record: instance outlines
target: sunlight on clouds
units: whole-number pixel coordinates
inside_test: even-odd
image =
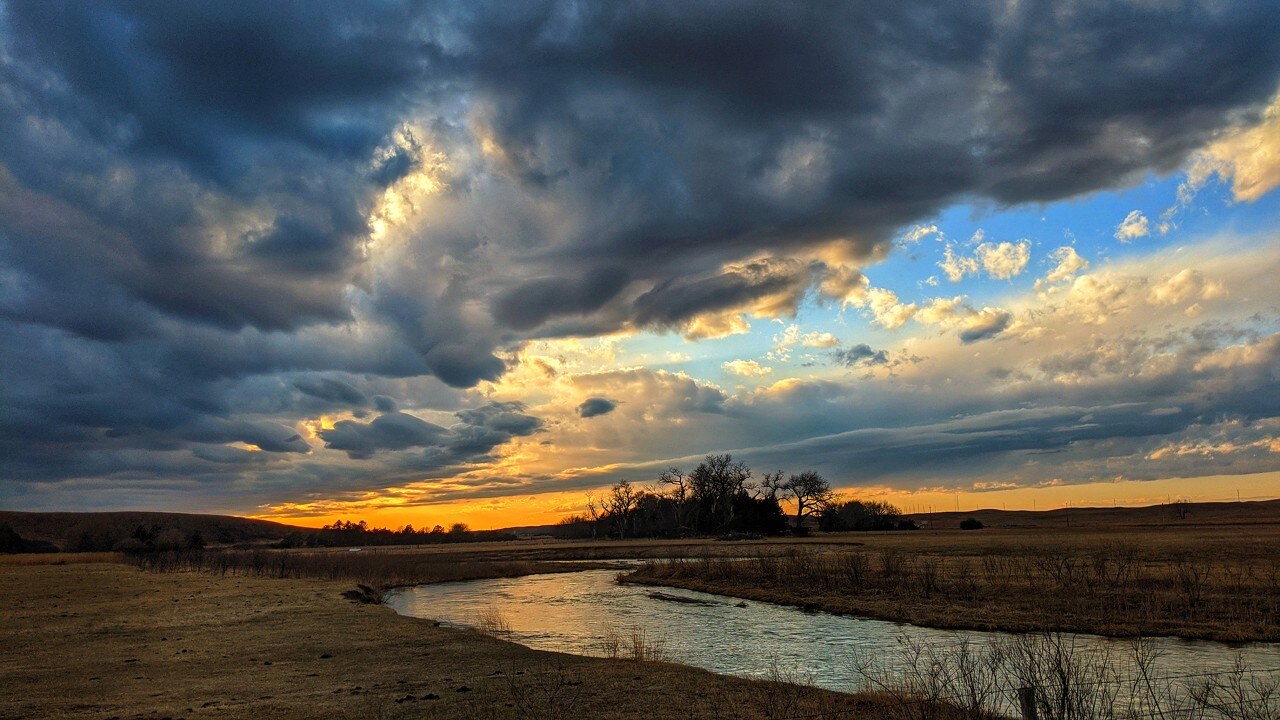
[[[1041,280],[1037,281],[1036,288],[1038,290],[1043,288],[1045,284],[1057,283],[1072,278],[1089,267],[1089,263],[1080,256],[1073,247],[1063,246],[1056,249],[1050,256],[1055,261],[1055,265]]]
[[[753,360],[747,360],[737,359],[723,363],[723,369],[732,374],[743,377],[761,377],[769,374],[773,372],[773,367],[764,366]]]
[[[1127,215],[1116,228],[1114,237],[1122,243],[1128,243],[1151,234],[1150,220],[1138,210],[1134,210]]]
[[[944,250],[944,259],[938,263],[938,267],[942,269],[950,282],[958,282],[968,275],[977,274],[979,267],[978,261],[974,258],[957,255],[953,245],[948,243]]]
[[[1154,304],[1168,305],[1182,303],[1191,299],[1210,300],[1223,297],[1227,294],[1225,289],[1221,283],[1205,279],[1204,274],[1192,268],[1185,268],[1153,286],[1149,294],[1149,300]]]
[[[726,311],[717,313],[709,313],[696,316],[687,323],[681,333],[686,340],[693,341],[724,338],[729,336],[748,333],[752,327],[739,311]]]
[[[1233,196],[1237,202],[1254,202],[1280,184],[1280,96],[1276,96],[1266,110],[1261,122],[1255,126],[1230,130],[1197,154],[1188,170],[1188,178],[1179,191],[1180,200],[1188,200],[1214,176],[1230,183]]]
[[[406,225],[420,209],[420,203],[423,198],[437,194],[447,188],[443,179],[449,170],[445,154],[432,150],[419,139],[430,136],[425,128],[405,124],[398,128],[389,142],[375,153],[373,162],[375,169],[408,158],[414,168],[387,186],[368,217],[370,231],[370,249],[385,240],[389,230]]]
[[[1022,240],[1016,243],[1004,242],[994,244],[990,243],[982,243],[975,250],[976,256],[990,277],[997,279],[1010,279],[1020,274],[1030,260],[1030,241]]]

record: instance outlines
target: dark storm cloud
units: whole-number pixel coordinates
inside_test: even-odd
[[[850,367],[861,367],[887,364],[889,360],[888,353],[884,350],[875,350],[865,343],[860,343],[845,349],[834,350],[832,354],[837,363]]]
[[[324,400],[358,407],[367,404],[368,400],[361,391],[349,384],[337,379],[320,377],[322,378],[306,378],[295,381],[295,387],[305,394]]]
[[[527,436],[541,429],[543,424],[541,419],[524,413],[526,406],[517,400],[507,402],[494,402],[474,409],[462,410],[455,413],[458,418],[468,425],[517,436]]]
[[[531,336],[597,334],[633,327],[673,328],[702,313],[733,310],[768,299],[778,313],[794,307],[826,268],[789,257],[816,244],[840,239],[851,257],[874,257],[898,228],[963,198],[1009,203],[1041,202],[1127,183],[1149,170],[1170,170],[1231,120],[1256,115],[1280,78],[1280,7],[1273,2],[857,3],[406,3],[87,3],[34,0],[3,3],[0,38],[0,360],[0,447],[6,479],[98,478],[131,470],[213,477],[205,464],[258,466],[306,451],[291,425],[329,409],[367,408],[379,381],[429,376],[461,389],[505,373],[504,353]],[[335,440],[348,453],[438,452],[445,463],[540,429],[520,407],[470,411],[446,442],[381,402],[376,420],[344,427]],[[443,158],[440,196],[395,251],[370,245],[370,218],[385,189],[418,170],[429,151]],[[212,448],[228,441],[259,445],[265,462]],[[974,342],[1005,330],[998,320],[963,337]],[[283,491],[307,478],[276,475]],[[379,267],[379,253],[404,252]]]
[[[333,429],[319,432],[321,437],[329,448],[345,451],[351,459],[363,459],[371,457],[379,450],[399,450],[430,445],[447,433],[446,429],[402,412],[390,412],[381,415],[368,423],[344,420],[336,423]]]
[[[580,417],[585,418],[589,418],[607,414],[613,411],[618,406],[616,401],[601,397],[589,397],[577,406],[577,412]]]
[[[629,274],[621,268],[605,267],[594,270],[580,279],[548,278],[530,281],[504,293],[495,300],[493,311],[495,319],[508,327],[519,330],[528,330],[540,325],[551,317],[570,314],[585,314],[598,309],[621,292],[628,280]]]
[[[635,318],[640,324],[664,326],[687,320],[701,313],[735,308],[767,296],[782,294],[791,295],[791,305],[798,303],[807,287],[811,269],[808,265],[795,261],[754,261],[746,265],[712,277],[690,280],[667,280],[635,300]]]

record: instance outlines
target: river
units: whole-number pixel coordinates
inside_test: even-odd
[[[640,628],[664,645],[669,660],[721,673],[760,678],[781,676],[806,681],[828,689],[850,691],[859,688],[858,663],[875,662],[883,672],[901,671],[904,643],[949,650],[966,640],[972,647],[992,644],[1014,637],[1005,633],[941,630],[885,621],[830,614],[679,589],[616,583],[617,570],[591,570],[579,572],[445,583],[397,589],[389,593],[384,602],[399,613],[464,627],[474,625],[481,616],[496,610],[511,625],[508,639],[536,649],[595,656],[608,656],[606,637]],[[1158,678],[1230,670],[1238,660],[1256,671],[1280,668],[1280,643],[1228,644],[1157,637],[1151,641],[1158,654],[1154,664]],[[1105,652],[1117,663],[1131,663],[1131,641],[1090,635],[1074,635],[1071,640],[1080,653]],[[695,602],[676,602],[672,596]]]

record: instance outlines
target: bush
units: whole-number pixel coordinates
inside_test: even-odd
[[[965,530],[977,530],[982,529],[986,526],[982,522],[975,518],[968,518],[960,522],[960,529]]]

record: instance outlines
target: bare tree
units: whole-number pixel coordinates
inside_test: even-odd
[[[641,499],[643,492],[634,488],[628,480],[621,480],[611,488],[609,497],[604,501],[608,514],[618,520],[620,537],[625,537],[627,524],[631,517],[633,511]]]
[[[756,489],[756,496],[762,499],[769,500],[776,500],[781,493],[785,498],[787,486],[782,469],[772,473],[765,473]]]
[[[745,486],[751,475],[750,469],[743,462],[734,462],[730,454],[708,455],[688,477],[695,498],[709,506],[713,516],[720,520],[720,529],[726,529],[733,523],[734,503],[735,496],[744,491]]]
[[[810,470],[803,472],[798,475],[791,475],[784,487],[796,504],[795,526],[800,529],[805,518],[820,512],[831,504],[835,498],[834,492],[827,481],[818,472]]]
[[[596,540],[598,527],[602,512],[601,503],[597,500],[592,492],[588,492],[586,499],[586,509],[591,522],[592,538]]]
[[[660,486],[670,487],[670,497],[673,503],[674,520],[677,528],[682,531],[685,529],[685,512],[691,497],[692,489],[688,476],[677,468],[672,467],[662,472],[657,481]]]

